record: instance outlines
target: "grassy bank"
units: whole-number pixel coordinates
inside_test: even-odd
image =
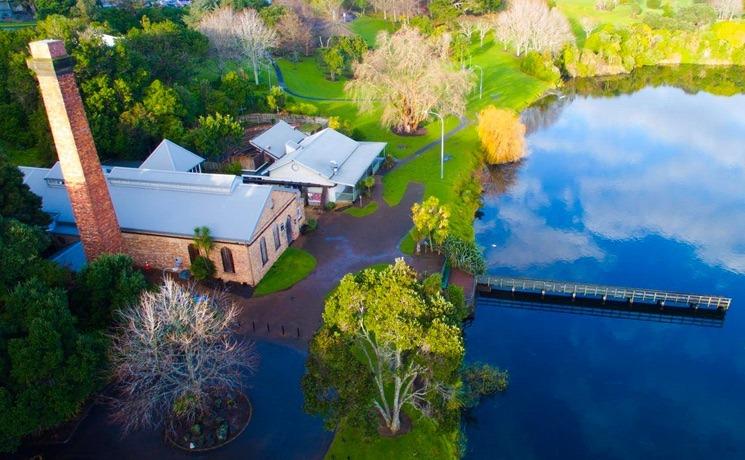
[[[348,459],[361,460],[416,459],[452,459],[459,458],[458,445],[458,431],[443,433],[433,421],[422,417],[413,421],[412,430],[407,434],[394,438],[383,438],[375,435],[367,437],[362,431],[356,427],[347,425],[340,427],[326,455],[326,460],[344,460]]]

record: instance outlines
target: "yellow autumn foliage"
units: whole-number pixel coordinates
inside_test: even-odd
[[[489,106],[481,111],[478,118],[478,132],[485,155],[486,162],[493,165],[518,161],[524,155],[524,138],[526,130],[525,126],[513,111],[504,109],[498,109],[493,106]]]

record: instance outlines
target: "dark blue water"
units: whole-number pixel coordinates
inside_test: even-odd
[[[467,331],[467,359],[488,362],[510,370],[511,380],[509,391],[488,400],[471,413],[467,424],[468,458],[545,459],[745,459],[745,96],[721,97],[700,93],[692,96],[678,89],[663,87],[612,98],[568,98],[553,107],[528,137],[529,155],[519,166],[494,173],[493,191],[485,196],[484,218],[476,223],[477,241],[486,248],[490,273],[724,295],[735,299],[721,329],[493,307],[478,308],[474,324]]]

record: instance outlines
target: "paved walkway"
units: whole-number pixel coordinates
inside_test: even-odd
[[[359,219],[342,212],[323,213],[319,219],[319,227],[314,233],[301,237],[294,245],[309,252],[319,261],[315,271],[290,289],[262,297],[238,300],[243,309],[240,319],[242,333],[250,337],[279,341],[300,348],[305,348],[309,340],[320,325],[325,296],[339,281],[344,275],[377,263],[389,263],[404,255],[399,251],[399,241],[411,227],[410,212],[411,205],[422,199],[423,187],[418,184],[410,184],[401,202],[395,207],[388,206],[382,198],[382,188],[379,178],[372,198],[379,202],[379,209],[373,214]],[[432,272],[440,269],[440,258],[436,256],[406,258],[420,271]]]

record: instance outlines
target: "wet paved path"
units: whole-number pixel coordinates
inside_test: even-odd
[[[325,296],[345,274],[357,271],[373,264],[393,262],[395,258],[404,256],[399,249],[399,242],[411,227],[410,210],[412,204],[422,199],[423,187],[419,184],[410,184],[401,202],[395,207],[388,206],[382,198],[382,187],[379,178],[372,198],[379,202],[379,209],[371,215],[359,218],[340,212],[323,213],[319,219],[319,226],[316,231],[297,240],[294,245],[311,253],[317,260],[318,264],[314,272],[288,290],[262,297],[237,300],[242,308],[240,320],[242,333],[249,337],[279,341],[285,344],[304,349],[309,339],[320,325]],[[439,270],[439,257],[418,257],[413,261],[407,256],[408,261],[421,271]]]

